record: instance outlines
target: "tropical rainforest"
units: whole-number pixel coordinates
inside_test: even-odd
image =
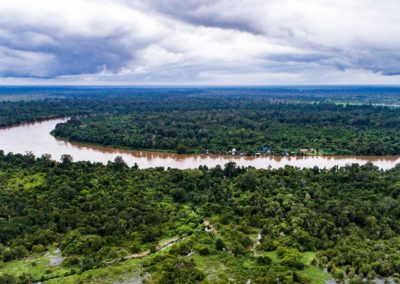
[[[224,154],[233,149],[239,154],[248,155],[262,154],[285,155],[315,154],[322,155],[352,154],[357,155],[400,155],[400,113],[399,102],[392,89],[379,89],[379,95],[370,94],[375,88],[357,89],[308,89],[307,96],[302,90],[281,88],[273,89],[209,88],[182,89],[164,88],[156,89],[94,88],[82,89],[78,88],[66,89],[5,89],[12,94],[5,97],[0,94],[0,127],[26,122],[66,116],[79,117],[57,127],[52,134],[67,140],[133,149],[157,150],[184,153],[211,153]],[[19,93],[26,93],[37,99],[28,100]],[[348,103],[342,103],[347,94]]]
[[[58,162],[49,155],[6,153],[0,149],[0,283],[290,283],[325,283],[329,280],[339,283],[371,283],[377,279],[391,283],[400,283],[400,165],[385,171],[371,164],[328,168],[297,168],[288,166],[277,169],[242,168],[233,163],[217,166],[183,170],[162,167],[142,169],[136,165],[129,167],[120,156],[107,163],[75,162],[71,156],[64,154]],[[316,154],[364,154],[371,155],[400,154],[398,95],[391,89],[382,89],[380,95],[373,89],[334,89],[330,91],[311,88],[307,90],[211,88],[200,89],[58,88],[8,88],[0,88],[0,127],[57,117],[73,117],[66,123],[58,125],[52,134],[70,140],[124,148],[164,150],[185,153],[224,153],[234,148],[248,156],[267,149],[269,154],[300,154],[299,148],[314,149]]]
[[[182,111],[143,112],[124,115],[106,114],[71,120],[63,124],[58,124],[53,134],[67,140],[134,149],[151,149],[173,151],[180,153],[202,153],[206,151],[210,153],[224,154],[233,149],[246,155],[253,155],[261,152],[277,155],[291,154],[296,155],[301,154],[300,149],[306,149],[314,154],[334,155],[341,154],[370,155],[387,155],[400,153],[400,108],[391,109],[371,106],[341,106],[329,104],[282,104],[265,104],[255,109],[237,109]]]
[[[129,168],[119,157],[106,165],[72,161],[71,157],[65,155],[60,162],[53,161],[47,156],[37,158],[31,154],[17,155],[0,153],[0,233],[1,283],[22,283],[44,281],[51,283],[98,283],[99,279],[115,281],[106,271],[131,273],[130,277],[142,278],[152,283],[242,283],[250,279],[252,283],[317,283],[326,278],[323,268],[339,281],[349,278],[355,283],[367,279],[399,277],[400,261],[400,167],[384,172],[371,165],[326,169],[300,169],[289,167],[273,170],[258,170],[251,168],[239,168],[232,162],[223,167],[182,170],[158,168],[148,169]],[[63,257],[61,264],[42,268],[43,253],[61,249]]]

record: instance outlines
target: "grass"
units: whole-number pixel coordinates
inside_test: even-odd
[[[319,284],[324,284],[327,280],[332,279],[331,275],[329,273],[325,272],[319,268],[315,267],[316,266],[311,265],[311,261],[315,258],[315,252],[305,252],[304,254],[303,252],[303,257],[302,261],[308,266],[300,273],[312,279],[312,283]]]
[[[9,188],[22,188],[25,190],[29,190],[45,184],[45,178],[43,174],[42,173],[32,174],[34,175],[21,176],[19,175],[13,178],[9,179],[8,184]]]
[[[304,252],[302,255],[302,261],[305,265],[306,263],[306,268],[297,272],[300,274],[306,276],[311,279],[311,283],[314,284],[325,284],[326,280],[332,279],[331,275],[329,273],[325,272],[321,269],[311,265],[311,261],[315,258],[316,253],[314,252]],[[271,260],[275,263],[279,262],[279,259],[275,250],[271,252],[267,252],[266,255],[271,258]]]
[[[55,266],[49,266],[49,255],[41,254],[36,254],[26,259],[5,263],[0,269],[0,273],[6,273],[15,276],[26,274],[35,282],[41,280],[42,278],[49,279],[46,283],[50,284],[67,283],[119,283],[140,281],[148,276],[142,266],[146,266],[156,257],[169,254],[170,247],[164,250],[140,259],[132,259],[115,263],[111,265],[82,272],[77,267],[73,268],[66,268],[61,265]],[[236,256],[226,253],[214,253],[210,255],[202,256],[196,253],[190,256],[184,258],[193,259],[199,269],[205,273],[208,283],[230,283],[245,282],[254,275],[259,273],[263,268],[258,265],[255,258],[246,256]],[[311,265],[311,262],[315,256],[316,252],[304,252],[302,255],[302,262],[306,264],[306,268],[297,272],[301,275],[308,277],[312,284],[324,284],[326,280],[332,279],[330,275],[318,268]],[[279,263],[279,259],[276,252],[259,252],[259,255],[266,255],[271,258],[274,263]],[[50,250],[50,255],[57,255],[54,250]]]
[[[35,281],[40,281],[42,277],[46,278],[46,279],[63,275],[70,274],[72,269],[59,266],[49,266],[50,261],[48,257],[44,254],[35,254],[27,258],[4,263],[0,269],[0,274],[2,273],[12,275],[17,277],[23,275],[30,275],[30,278]],[[54,255],[56,254],[50,252]]]
[[[142,268],[144,262],[153,258],[160,255],[167,254],[170,249],[169,247],[164,250],[148,256],[141,259],[131,259],[123,261],[104,267],[88,270],[89,271],[79,272],[79,271],[75,274],[60,277],[52,279],[46,282],[46,284],[71,283],[102,283],[106,284],[111,283],[117,283],[127,281],[137,283],[135,282],[146,277]]]
[[[17,277],[25,274],[30,276],[29,278],[35,282],[40,281],[44,277],[49,280],[45,282],[49,284],[62,283],[113,283],[121,281],[137,279],[143,278],[141,274],[142,272],[142,265],[143,259],[132,259],[127,261],[123,261],[112,265],[100,268],[89,270],[81,273],[78,268],[76,274],[72,274],[72,268],[66,268],[61,265],[57,266],[49,266],[49,258],[44,255],[34,255],[25,259],[5,263],[0,269],[0,273],[8,274]]]
[[[279,261],[276,251],[272,251],[270,252],[266,252],[265,255],[269,257],[273,262],[274,263],[280,262]],[[261,252],[260,254],[262,254]]]
[[[109,266],[101,268],[95,269],[72,275],[49,280],[47,283],[49,284],[66,283],[114,283],[120,281],[128,280],[132,278],[137,279],[141,278],[141,264],[142,260],[138,259],[132,259],[127,261],[122,262]]]
[[[94,269],[89,270],[84,272],[49,280],[46,284],[56,284],[60,283],[64,284],[75,283],[96,284],[100,283],[104,284],[119,283],[127,281],[129,283],[137,281],[147,277],[144,273],[143,266],[144,262],[148,262],[153,258],[162,255],[168,254],[170,247],[162,251],[150,255],[140,259],[132,259],[116,263],[105,267]]]
[[[207,276],[207,279],[211,281],[215,281],[220,280],[225,278],[228,273],[229,275],[229,269],[224,263],[223,258],[221,262],[221,256],[218,255],[202,256],[196,254],[192,256],[192,257],[200,270],[204,271]]]

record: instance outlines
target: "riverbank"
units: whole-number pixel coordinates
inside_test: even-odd
[[[347,158],[359,157],[363,159],[366,157],[400,157],[400,153],[397,155],[377,155],[379,154],[359,155],[350,153],[334,152],[320,149],[306,148],[299,149],[295,151],[285,151],[280,154],[275,152],[266,153],[258,152],[250,154],[244,153],[234,149],[227,151],[217,151],[201,150],[195,149],[186,151],[185,153],[181,153],[175,150],[171,149],[145,148],[134,148],[117,145],[105,145],[88,141],[82,141],[70,139],[55,134],[55,128],[58,123],[67,123],[72,117],[70,116],[51,116],[10,125],[0,126],[0,130],[9,129],[16,127],[33,125],[37,123],[50,122],[55,120],[59,120],[59,122],[53,126],[55,127],[49,131],[49,134],[59,141],[69,142],[80,147],[95,147],[101,149],[110,149],[120,151],[132,151],[169,154],[184,155],[210,156],[237,157],[275,158],[284,157],[325,157],[329,158],[334,157],[342,157]],[[72,116],[77,119],[88,117],[94,117],[97,115],[87,115],[84,114]],[[231,153],[235,150],[235,154]]]
[[[303,168],[312,168],[316,166],[320,168],[330,168],[336,166],[345,166],[353,163],[364,164],[370,162],[383,169],[390,169],[400,162],[400,156],[261,156],[263,157],[251,156],[215,155],[195,154],[182,154],[162,152],[126,150],[86,144],[76,143],[55,139],[50,133],[58,123],[65,122],[66,118],[58,118],[34,123],[24,124],[18,126],[0,129],[0,149],[6,153],[10,152],[23,154],[30,152],[37,156],[45,154],[50,154],[54,160],[59,160],[64,153],[72,156],[74,161],[86,161],[106,163],[114,160],[116,156],[121,156],[129,166],[137,165],[142,168],[165,167],[177,168],[182,169],[197,168],[200,166],[205,166],[209,167],[222,166],[229,162],[234,162],[239,166],[261,168],[280,168],[286,166],[291,166]]]
[[[358,157],[362,158],[367,157],[400,157],[400,155],[368,155],[344,154],[328,152],[321,150],[317,151],[313,149],[300,149],[296,152],[277,154],[276,153],[266,154],[260,153],[248,154],[237,152],[236,154],[232,154],[232,151],[216,152],[211,152],[207,150],[199,151],[195,150],[184,153],[179,152],[171,149],[143,148],[133,148],[116,145],[103,145],[103,144],[86,141],[82,141],[70,139],[60,136],[55,135],[54,128],[50,133],[56,140],[70,143],[74,145],[85,147],[95,147],[101,149],[107,149],[121,151],[137,152],[160,153],[164,154],[185,155],[192,155],[206,157],[204,156],[216,157],[220,157],[218,156],[237,158],[237,157],[256,158],[275,158],[290,157],[294,158],[299,157],[325,157],[329,158],[336,157]]]
[[[372,108],[340,107],[333,105],[304,106],[300,105],[269,105],[268,108],[257,110],[242,109],[236,110],[224,110],[160,111],[123,113],[103,113],[93,117],[81,119],[72,119],[56,126],[53,133],[56,137],[63,137],[75,142],[92,144],[124,149],[159,151],[187,154],[211,154],[249,156],[310,156],[333,155],[400,155],[400,143],[397,123],[398,111],[391,109],[384,110]]]
[[[70,118],[71,117],[59,116],[51,116],[47,117],[44,117],[36,119],[24,121],[17,123],[13,123],[4,125],[0,125],[0,130],[2,129],[6,129],[20,126],[27,125],[31,125],[37,123],[53,120],[58,119],[64,119],[66,120]]]

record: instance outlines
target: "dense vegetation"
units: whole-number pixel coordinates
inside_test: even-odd
[[[64,116],[91,116],[79,121],[73,120],[57,127],[53,134],[69,140],[136,149],[149,149],[173,151],[184,153],[201,153],[206,150],[217,153],[226,153],[234,148],[244,154],[249,155],[264,151],[279,155],[284,154],[300,154],[300,149],[315,150],[308,152],[314,154],[356,154],[377,155],[400,154],[400,108],[391,108],[368,105],[352,105],[332,104],[327,102],[342,102],[347,95],[348,101],[363,102],[373,102],[377,104],[398,103],[397,88],[305,88],[306,92],[297,88],[139,88],[8,88],[0,89],[0,127],[26,122]],[[29,101],[25,99],[29,95],[41,98]],[[12,101],[1,100],[12,97]]]
[[[274,87],[245,88],[232,87],[223,88],[219,87],[209,88],[159,88],[85,87],[0,87],[0,127],[23,122],[59,116],[111,112],[115,114],[124,114],[142,111],[157,111],[210,110],[255,109],[264,110],[266,105],[273,103],[321,103],[377,105],[385,105],[400,106],[400,88],[396,87]]]
[[[86,142],[110,146],[138,149],[151,149],[175,151],[179,153],[201,153],[207,150],[211,153],[225,153],[234,148],[238,151],[248,155],[254,155],[267,147],[271,154],[300,154],[300,149],[315,149],[314,154],[352,154],[375,155],[400,154],[400,109],[391,109],[382,107],[364,106],[343,106],[327,104],[272,104],[264,103],[262,107],[212,110],[140,112],[124,115],[107,114],[80,119],[73,119],[66,123],[57,125],[53,135],[74,141]]]
[[[107,281],[107,271],[134,271],[154,283],[210,283],[245,282],[248,278],[254,283],[310,283],[322,283],[318,273],[325,274],[319,269],[326,268],[339,281],[350,277],[354,283],[365,277],[369,279],[400,276],[400,166],[388,171],[382,171],[371,165],[361,166],[355,165],[328,170],[315,168],[302,170],[290,167],[274,170],[242,169],[231,163],[222,167],[181,170],[157,168],[142,170],[136,167],[128,168],[120,158],[106,165],[83,162],[74,163],[69,156],[64,156],[61,162],[51,161],[47,155],[36,159],[32,154],[14,155],[0,153],[0,283],[21,283],[50,279],[67,283],[81,283]],[[40,264],[45,252],[59,247],[66,258],[59,264],[40,271]],[[25,273],[12,270],[11,266],[21,266],[25,256],[30,256],[30,269]],[[174,243],[170,248],[161,251],[163,244]],[[260,244],[256,243],[260,233]]]
[[[400,105],[400,87],[396,86],[296,86],[254,87],[123,87],[65,86],[2,86],[0,89],[0,101],[22,101],[41,100],[47,98],[60,98],[65,99],[76,98],[98,98],[145,97],[172,97],[176,96],[181,97],[200,97],[213,100],[216,96],[232,99],[245,98],[250,95],[260,99],[267,99],[271,102],[308,102],[366,104],[389,105]]]
[[[60,162],[53,161],[50,156],[35,157],[30,152],[24,155],[3,153],[0,148],[0,283],[136,283],[142,281],[150,283],[246,283],[250,279],[252,283],[323,283],[332,277],[339,282],[360,283],[380,279],[400,280],[400,165],[385,172],[370,164],[328,169],[300,169],[291,167],[263,170],[237,167],[233,162],[221,167],[184,170],[157,168],[147,169],[129,168],[120,157],[107,164],[72,161],[72,157],[64,155]],[[376,106],[371,104],[396,105],[400,102],[398,88],[312,88],[122,88],[46,87],[30,88],[0,87],[0,127],[25,122],[63,116],[80,116],[57,126],[53,134],[71,140],[137,149],[152,149],[182,152],[209,152],[224,153],[234,148],[245,154],[254,154],[266,147],[274,154],[299,153],[300,148],[314,149],[321,154],[400,154],[400,108]]]

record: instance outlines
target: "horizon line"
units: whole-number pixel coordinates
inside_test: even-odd
[[[164,84],[144,85],[136,84],[72,84],[6,84],[4,85],[0,84],[0,88],[15,87],[77,87],[110,88],[269,88],[292,87],[358,87],[393,87],[397,88],[400,87],[400,83],[398,84],[273,84],[269,85],[245,84],[238,85],[230,84],[220,84],[216,85],[200,84],[178,84],[174,85]]]

